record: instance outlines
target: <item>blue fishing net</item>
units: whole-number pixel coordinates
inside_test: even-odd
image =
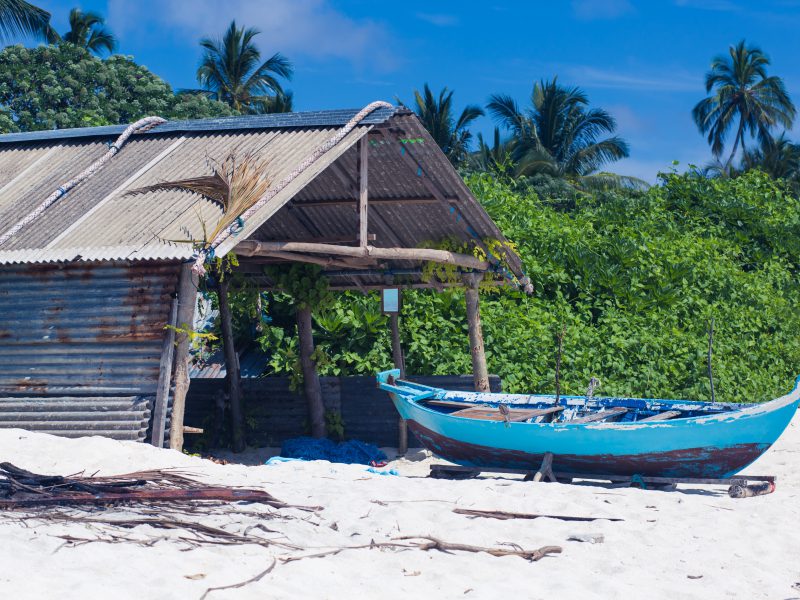
[[[368,465],[373,461],[379,462],[387,459],[387,455],[374,445],[356,440],[353,440],[337,443],[327,439],[318,439],[307,437],[300,437],[284,441],[281,450],[281,457],[296,458],[306,460],[326,460],[332,462],[352,464],[363,464]]]

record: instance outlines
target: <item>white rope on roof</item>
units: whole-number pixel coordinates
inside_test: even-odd
[[[254,214],[275,196],[285,188],[298,176],[307,169],[323,155],[336,145],[365,118],[371,113],[380,108],[394,108],[392,104],[384,101],[376,101],[367,105],[360,111],[344,126],[334,135],[319,146],[301,163],[292,171],[269,190],[250,207],[238,216],[242,220],[246,220]],[[208,255],[223,242],[233,234],[230,227],[223,231],[203,249],[199,251],[192,270],[199,275],[205,275],[204,263]]]
[[[123,146],[131,135],[145,131],[166,122],[166,119],[156,116],[150,116],[141,119],[128,126],[110,147],[109,151],[83,171],[72,179],[61,185],[35,209],[0,236],[0,246],[6,242],[23,228],[37,219],[52,205],[65,195],[68,191],[93,175],[105,165]]]

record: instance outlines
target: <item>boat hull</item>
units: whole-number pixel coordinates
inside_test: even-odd
[[[419,441],[437,456],[460,465],[488,468],[536,469],[546,452],[554,453],[553,470],[566,473],[633,475],[671,477],[730,477],[752,463],[774,443],[790,422],[797,409],[800,393],[798,386],[789,394],[776,400],[747,408],[713,415],[645,423],[604,422],[587,424],[501,422],[458,417],[423,406],[401,388],[381,384],[389,393],[397,409]]]
[[[556,454],[553,459],[553,471],[568,473],[653,476],[664,477],[724,477],[736,473],[754,461],[769,448],[771,444],[759,443],[747,443],[717,448],[697,448],[622,455],[609,453],[585,454]],[[408,426],[423,446],[438,456],[456,464],[486,468],[534,469],[540,465],[546,452],[532,448],[528,451],[490,447],[446,437],[421,425],[415,421],[408,421]]]

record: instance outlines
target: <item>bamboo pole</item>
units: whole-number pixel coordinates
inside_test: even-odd
[[[197,275],[191,272],[191,263],[183,264],[179,280],[177,322],[179,327],[186,328],[187,332],[182,331],[177,334],[175,358],[175,371],[174,376],[175,388],[172,405],[170,439],[170,448],[182,452],[184,439],[184,431],[185,400],[190,384],[189,372],[190,350],[190,339],[188,332],[193,326],[194,316],[196,305]]]
[[[359,241],[359,247],[366,249],[368,245],[368,151],[369,147],[367,138],[362,138],[359,142]]]
[[[395,368],[400,369],[400,379],[405,378],[405,369],[404,360],[399,329],[399,315],[393,312],[390,316],[390,325],[391,331],[393,360]],[[400,417],[398,427],[398,455],[406,455],[408,448],[408,430],[406,420]]]
[[[238,356],[235,349],[231,310],[229,300],[229,275],[225,275],[219,283],[218,294],[222,337],[229,388],[229,396],[231,416],[231,427],[232,449],[236,452],[242,452],[246,445],[244,434],[244,420],[242,402],[242,394]]]
[[[405,260],[428,261],[455,265],[484,272],[490,268],[489,263],[470,255],[455,253],[446,250],[415,248],[381,248],[368,245],[364,247],[343,246],[339,245],[296,242],[264,242],[253,240],[244,240],[235,247],[234,251],[237,255],[248,257],[266,255],[276,252],[288,252],[311,253],[358,257],[368,257],[391,260]]]
[[[314,344],[312,326],[312,316],[310,307],[297,307],[296,318],[298,331],[300,358],[303,377],[304,391],[308,405],[312,437],[319,438],[326,437],[327,433],[326,428],[324,407],[320,382],[313,357],[314,349]]]
[[[557,339],[558,343],[557,348],[555,375],[555,403],[558,404],[560,399],[560,372],[563,350],[563,343],[566,331],[566,324],[562,322],[562,327],[560,331],[557,335]]]
[[[709,320],[708,327],[708,344],[707,365],[710,388],[711,402],[715,402],[715,395],[713,374],[712,365],[713,338],[714,332],[714,319],[713,317]]]
[[[475,390],[479,392],[490,392],[488,372],[481,325],[479,305],[479,290],[480,274],[471,274],[463,276],[466,285],[465,290],[466,308],[469,330],[470,348],[471,352]]]

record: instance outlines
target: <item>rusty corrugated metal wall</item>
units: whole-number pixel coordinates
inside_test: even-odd
[[[143,440],[146,436],[152,403],[156,393],[161,352],[172,296],[176,292],[179,268],[177,263],[79,263],[0,266],[0,428],[16,427],[67,436],[102,435],[119,439]]]

